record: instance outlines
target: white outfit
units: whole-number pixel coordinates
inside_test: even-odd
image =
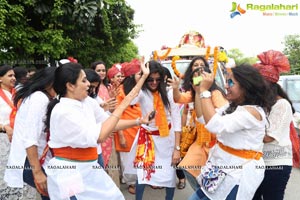
[[[265,134],[266,118],[265,113],[261,107],[255,106],[251,106],[259,112],[262,118],[261,122],[254,117],[254,116],[247,111],[244,106],[238,106],[236,110],[231,114],[221,115],[221,113],[229,106],[227,105],[217,110],[217,113],[212,117],[205,127],[211,132],[217,134],[218,141],[232,148],[242,150],[250,150],[262,152],[263,144],[263,139]],[[218,200],[226,199],[227,196],[231,191],[235,185],[239,186],[236,199],[251,200],[256,190],[259,186],[264,176],[264,162],[262,158],[258,160],[253,159],[249,160],[228,153],[221,149],[219,145],[215,145],[210,151],[209,158],[213,165],[222,166],[224,171],[228,173],[224,180],[213,194],[207,192],[201,187],[202,191],[211,199]]]
[[[32,146],[37,146],[39,158],[42,154],[47,143],[46,138],[45,127],[44,123],[47,107],[49,102],[49,98],[42,91],[37,91],[24,100],[21,104],[16,115],[15,121],[14,130],[10,153],[6,172],[4,177],[9,186],[14,187],[23,187],[23,168],[27,154],[26,153],[26,149]],[[48,152],[43,167],[44,169],[51,156],[50,151]]]
[[[168,123],[171,123],[171,128],[169,132],[169,136],[165,137],[161,137],[156,135],[152,135],[153,141],[154,141],[155,159],[154,168],[155,166],[155,172],[151,174],[151,179],[149,180],[146,179],[144,170],[140,168],[137,169],[138,183],[141,184],[146,184],[158,186],[163,187],[175,187],[176,183],[176,174],[175,168],[171,166],[172,158],[175,146],[175,135],[174,131],[181,132],[181,118],[180,114],[179,107],[173,100],[173,93],[171,89],[168,93],[168,97],[170,104],[170,110],[164,109],[167,117]],[[139,102],[142,110],[142,115],[144,116],[157,108],[153,108],[153,96],[150,91],[146,90],[141,90],[138,95],[130,104],[133,105]],[[155,119],[148,126],[142,125],[144,128],[150,131],[154,131],[158,129],[155,125]],[[140,134],[138,133],[132,146],[130,153],[134,153],[134,156],[130,156],[131,158],[135,158],[135,151],[137,144],[137,140]],[[133,160],[130,162],[133,163]]]
[[[95,98],[95,99],[99,105],[100,107],[100,103],[101,105],[104,101],[98,96],[96,97]],[[98,144],[97,151],[98,155],[102,154],[102,149],[100,144]]]
[[[269,122],[267,125],[267,135],[274,138],[275,140],[269,143],[265,143],[263,149],[264,156],[263,156],[266,166],[287,165],[291,167],[293,163],[292,158],[292,144],[290,138],[290,124],[293,119],[293,115],[290,103],[285,99],[279,99],[272,107],[270,114],[268,117]]]
[[[63,159],[55,157],[50,160],[46,170],[48,177],[47,181],[49,194],[51,199],[59,200],[68,199],[72,196],[76,196],[78,200],[94,199],[113,200],[120,200],[124,199],[123,195],[119,189],[107,174],[100,166],[96,160],[83,162],[78,162],[74,160]],[[103,122],[109,117],[94,99],[88,97],[82,101],[66,98],[61,98],[59,103],[52,110],[50,122],[50,138],[49,145],[51,148],[70,147],[77,148],[98,147],[97,141]]]
[[[13,183],[12,185],[7,182],[6,171],[7,165],[9,165],[9,157],[12,152],[14,152],[13,145],[13,144],[9,142],[8,138],[6,133],[0,133],[0,189],[0,199],[14,200],[21,199],[28,199],[28,200],[32,199],[32,200],[36,198],[36,193],[35,189],[30,186],[26,184],[24,186],[23,181],[23,176],[21,176],[21,180],[20,187],[26,186],[23,189],[15,187]],[[9,124],[9,116],[12,110],[10,106],[0,97],[0,124]],[[6,96],[10,99],[12,99],[12,95],[9,91],[3,90]],[[25,160],[24,161],[24,162],[17,166],[23,167],[24,166]],[[8,178],[12,180],[13,181],[14,181],[14,177],[13,176]],[[14,139],[15,132],[13,133],[13,137]],[[14,142],[14,140],[11,141]]]
[[[132,151],[134,151],[134,153],[126,152],[118,152],[120,156],[120,158],[122,169],[122,181],[128,185],[133,185],[135,184],[137,179],[136,170],[135,170],[133,165],[132,164],[136,150],[136,148]],[[131,161],[131,163],[128,163],[128,161]],[[132,173],[127,173],[130,171]]]

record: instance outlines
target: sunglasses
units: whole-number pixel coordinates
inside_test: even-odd
[[[158,83],[162,80],[159,78],[156,79],[150,78],[147,80],[147,82],[152,83],[155,81],[157,83]]]
[[[232,79],[228,79],[227,82],[227,83],[229,87],[233,87],[235,83],[234,83]]]

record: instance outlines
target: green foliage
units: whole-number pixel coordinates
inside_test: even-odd
[[[291,66],[291,70],[289,74],[300,74],[300,35],[296,34],[297,35],[289,35],[285,36],[284,43],[285,47],[283,53],[287,55]]]
[[[130,60],[135,57],[137,57],[136,46],[132,44],[131,40],[137,35],[137,27],[133,22],[134,11],[123,1],[113,0],[108,1],[101,1],[97,2],[98,10],[97,14],[92,13],[85,15],[93,17],[93,21],[86,19],[87,23],[91,22],[93,24],[84,29],[78,27],[75,34],[73,30],[69,30],[73,33],[68,33],[68,35],[72,35],[73,43],[69,53],[77,58],[83,64],[88,67],[91,62],[98,60],[102,60],[106,63],[108,68],[113,64],[117,62],[123,62],[123,60]],[[132,54],[126,52],[136,52]],[[124,55],[128,55],[129,57],[125,57]],[[77,25],[82,23],[78,22]]]
[[[128,61],[137,56],[137,47],[130,41],[138,35],[137,28],[138,26],[133,23],[134,10],[126,4],[125,0],[50,0],[46,1],[42,0],[16,0],[12,3],[4,0],[0,0],[0,60],[12,64],[20,64],[19,60],[26,61],[25,64],[41,64],[41,61],[54,63],[53,61],[59,59],[72,56],[79,60],[84,66],[89,66],[90,63],[96,60],[102,60],[107,63],[108,67],[117,62]]]
[[[284,40],[284,44],[285,48],[284,47],[283,53],[288,56],[291,68],[290,72],[285,74],[300,74],[300,61],[299,57],[300,53],[300,37],[299,33],[294,35],[289,35],[285,36]],[[255,57],[244,57],[244,54],[238,49],[230,49],[228,52],[228,56],[234,59],[237,65],[241,64],[246,62],[252,64],[256,63],[259,59]]]
[[[236,48],[228,50],[228,57],[233,58],[235,61],[236,65],[240,65],[244,63],[254,64],[255,63],[258,61],[258,58],[254,57],[245,57],[244,55],[239,49]]]

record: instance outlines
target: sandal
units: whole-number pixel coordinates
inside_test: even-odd
[[[186,185],[185,179],[184,181],[179,181],[177,187],[179,189],[184,189]]]
[[[136,193],[135,190],[135,185],[129,185],[128,190],[129,193],[131,194],[135,194]]]

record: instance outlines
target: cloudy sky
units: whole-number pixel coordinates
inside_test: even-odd
[[[245,9],[246,13],[230,19],[233,1],[229,0],[148,0],[127,0],[127,2],[135,11],[135,23],[142,25],[143,32],[134,41],[139,48],[139,54],[149,56],[153,50],[159,50],[163,44],[169,47],[173,47],[177,46],[183,34],[191,30],[197,31],[203,35],[205,40],[205,44],[212,47],[217,46],[222,46],[226,49],[239,48],[246,56],[254,56],[263,51],[271,49],[282,51],[283,47],[284,35],[300,34],[300,0],[237,0],[235,4],[240,4],[241,8]],[[289,11],[287,10],[270,10],[264,12],[274,15],[272,16],[263,16],[263,12],[247,9],[247,4],[263,5],[268,4],[298,5],[298,10]],[[276,13],[286,14],[287,16],[274,16]],[[288,16],[289,12],[297,16]]]

